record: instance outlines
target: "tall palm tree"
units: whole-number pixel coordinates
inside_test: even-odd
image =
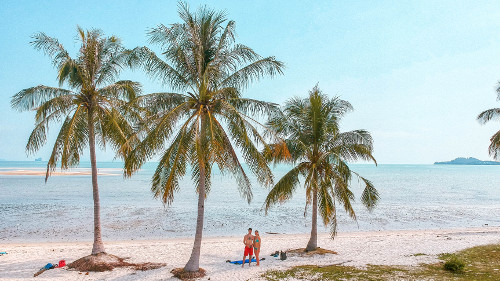
[[[478,115],[477,120],[482,124],[484,124],[494,119],[499,119],[500,115],[500,108],[494,108],[484,111]],[[490,139],[489,154],[495,158],[496,159],[500,159],[500,131],[497,131]],[[499,81],[499,86],[496,91],[497,91],[497,100],[500,100],[500,83]]]
[[[332,239],[335,235],[337,230],[336,211],[337,202],[341,203],[345,210],[352,218],[357,219],[351,201],[355,199],[350,187],[351,179],[353,174],[357,176],[366,184],[361,197],[362,203],[371,210],[376,204],[379,198],[378,193],[370,181],[360,176],[348,167],[348,161],[365,160],[376,162],[372,154],[373,148],[370,133],[364,130],[357,130],[346,132],[340,132],[339,123],[344,114],[352,110],[352,106],[346,101],[336,98],[330,99],[321,93],[317,85],[310,91],[308,99],[293,98],[286,103],[283,113],[273,117],[268,121],[269,126],[284,136],[290,157],[271,145],[265,154],[277,162],[284,162],[293,163],[294,167],[278,181],[270,191],[265,201],[265,207],[266,213],[272,205],[290,199],[299,184],[299,177],[303,176],[306,193],[306,209],[312,202],[312,223],[311,236],[305,251],[310,251],[317,248],[317,213],[318,207],[325,226],[331,224]]]
[[[246,163],[261,184],[271,184],[273,177],[265,159],[261,154],[257,146],[266,144],[265,137],[262,133],[263,126],[254,117],[260,114],[268,114],[279,109],[276,105],[242,97],[241,92],[248,84],[266,75],[273,76],[282,73],[283,64],[272,57],[261,57],[246,45],[235,44],[234,21],[229,21],[223,26],[226,21],[225,12],[216,12],[203,6],[193,15],[185,3],[179,3],[179,14],[183,22],[168,26],[160,25],[149,32],[150,42],[161,45],[166,60],[160,59],[154,52],[144,47],[135,49],[131,55],[131,63],[140,63],[149,74],[180,93],[155,93],[143,96],[137,101],[149,110],[149,116],[145,122],[147,134],[143,136],[143,141],[134,149],[125,162],[126,172],[129,176],[157,153],[161,153],[161,158],[152,179],[152,192],[166,204],[170,204],[174,198],[174,194],[179,188],[179,179],[184,176],[189,165],[192,171],[191,177],[197,185],[198,201],[198,209],[195,239],[190,258],[183,271],[192,272],[199,271],[199,263],[204,217],[204,202],[211,185],[211,173],[213,165],[217,164],[222,173],[230,173],[236,178],[241,195],[250,202],[252,195],[249,179],[238,158],[235,147],[239,148]]]
[[[133,111],[129,109],[129,101],[135,99],[140,90],[140,84],[130,81],[115,81],[126,58],[125,51],[119,39],[115,37],[104,37],[102,31],[95,29],[85,31],[78,26],[78,37],[81,42],[81,46],[77,57],[73,59],[58,40],[41,33],[34,35],[31,44],[38,50],[42,50],[50,57],[58,72],[59,87],[67,84],[69,89],[40,85],[22,90],[13,96],[11,102],[12,107],[21,111],[36,111],[35,120],[35,127],[30,136],[26,147],[27,153],[36,153],[46,142],[49,124],[64,119],[47,165],[46,182],[59,161],[62,169],[67,169],[78,165],[82,154],[88,145],[90,153],[94,209],[94,239],[92,255],[96,255],[105,252],[101,234],[99,190],[98,189],[96,156],[95,152],[96,142],[104,149],[106,145],[110,145],[118,151],[118,156],[123,157],[129,152],[134,142],[133,129],[129,122],[137,119]]]

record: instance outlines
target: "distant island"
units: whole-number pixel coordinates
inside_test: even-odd
[[[494,161],[484,161],[471,157],[468,158],[460,157],[453,160],[444,162],[436,162],[433,164],[444,165],[500,165],[500,162]]]

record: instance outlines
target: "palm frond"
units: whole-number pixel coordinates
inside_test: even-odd
[[[11,106],[15,109],[22,111],[26,111],[36,109],[41,106],[45,103],[57,97],[73,95],[74,93],[71,91],[59,88],[50,87],[42,85],[28,88],[21,91],[14,95],[11,100]]]
[[[58,108],[56,104],[54,109],[49,109],[49,102],[48,102],[41,107],[37,110],[35,127],[31,133],[26,146],[26,150],[28,154],[34,153],[40,149],[46,142],[47,137],[46,133],[48,130],[50,123],[59,121],[63,117],[64,117],[72,111],[75,110],[75,107],[63,107]],[[54,103],[58,103],[58,99],[62,98],[66,98],[68,96],[64,96],[50,100]]]
[[[57,162],[61,162],[61,169],[67,169],[76,166],[79,162],[80,156],[84,148],[86,147],[88,139],[87,112],[83,106],[79,106],[72,115],[67,117],[62,126],[57,137],[50,157],[47,166],[47,171],[45,180],[46,182],[51,172],[55,169]]]
[[[335,209],[334,200],[329,192],[331,185],[332,184],[324,181],[320,183],[317,195],[318,195],[319,202],[318,206],[323,223],[326,226],[332,222],[333,218],[332,218],[335,214]]]
[[[273,57],[267,57],[256,61],[238,70],[223,80],[220,84],[225,87],[229,86],[239,88],[247,88],[251,82],[256,81],[262,77],[267,76],[273,77],[279,74],[283,74],[284,64]]]
[[[121,44],[121,40],[113,36],[102,40],[102,47],[99,49],[102,55],[101,56],[100,70],[96,76],[96,85],[102,85],[105,83],[113,83],[117,79],[119,74],[123,67],[123,66],[127,64],[128,54],[124,48]]]
[[[156,118],[166,115],[170,112],[190,102],[190,98],[182,94],[172,93],[152,93],[150,94],[143,95],[134,100],[134,101],[138,106],[146,110],[151,114],[156,115]],[[188,104],[191,105],[192,103]]]
[[[178,183],[180,178],[185,175],[187,163],[188,163],[188,153],[191,146],[194,145],[194,132],[193,128],[189,126],[190,122],[189,121],[184,124],[170,146],[163,155],[153,176],[151,189],[155,197],[160,197],[165,204],[171,204],[174,198],[174,193],[179,187]]]
[[[271,116],[276,114],[279,112],[279,108],[277,104],[272,103],[253,99],[243,98],[237,98],[235,99],[226,99],[225,101],[232,105],[236,109],[242,114],[250,116]]]
[[[219,57],[225,57],[225,50],[231,46],[235,39],[235,22],[233,21],[229,21],[226,26],[219,40],[218,46],[215,52],[215,55],[213,61],[214,63],[210,63],[210,67],[212,67],[214,71],[218,72],[220,68],[220,63],[217,63],[220,61]],[[215,68],[211,65],[215,64]]]
[[[331,153],[337,157],[341,158],[347,161],[359,161],[357,160],[373,161],[376,165],[377,163],[372,153],[373,151],[373,141],[370,133],[364,130],[355,130],[353,131],[331,134],[329,138],[333,140],[332,142],[327,144],[326,149]]]
[[[334,208],[333,209],[334,214],[332,216],[330,223],[330,236],[333,240],[336,237],[338,228],[338,224],[336,214],[335,200],[333,200],[334,204]]]
[[[58,68],[58,78],[59,86],[62,86],[66,81],[72,88],[77,89],[84,84],[84,77],[82,76],[85,72],[81,67],[78,62],[71,58],[67,58],[66,60],[60,62]]]
[[[122,80],[102,88],[98,90],[98,93],[104,97],[111,99],[116,99],[120,101],[122,100],[129,101],[136,99],[136,97],[140,95],[141,91],[141,87],[140,83],[127,80]]]
[[[41,32],[32,36],[33,40],[30,43],[35,49],[44,51],[45,54],[52,58],[54,66],[59,67],[65,61],[71,59],[68,53],[63,46],[57,39],[47,36],[45,33]]]
[[[177,90],[185,90],[189,85],[188,81],[183,73],[180,72],[175,68],[168,63],[159,58],[155,53],[146,47],[142,47],[140,48],[136,48],[130,53],[129,64],[141,65],[146,72],[154,79],[158,80],[165,85],[169,85],[172,89]]]
[[[343,206],[345,211],[352,219],[357,220],[356,215],[353,207],[351,201],[354,201],[354,195],[347,184],[338,178],[337,177],[334,185],[335,195],[337,199],[342,205]]]
[[[250,181],[241,164],[231,142],[224,129],[217,119],[211,116],[210,120],[210,128],[211,150],[213,150],[214,158],[214,162],[217,163],[222,173],[229,170],[236,180],[238,184],[238,188],[241,196],[246,199],[249,204],[253,197]]]
[[[154,123],[152,124],[146,125],[151,127],[144,139],[130,152],[125,162],[125,176],[130,176],[138,170],[144,163],[155,155],[159,151],[163,149],[166,142],[174,132],[178,121],[189,114],[189,104],[184,102],[177,105],[177,107],[165,113],[161,114],[156,118],[147,119]],[[193,115],[185,122],[189,122],[196,115]]]
[[[500,108],[494,108],[492,109],[491,109],[484,111],[478,115],[477,120],[482,124],[484,124],[491,120],[499,120],[500,118]]]
[[[247,46],[240,44],[236,44],[233,46],[225,46],[224,50],[219,50],[216,57],[214,59],[207,67],[207,72],[217,81],[222,81],[228,77],[231,74],[239,70],[243,65],[257,61],[262,58],[257,53]]]
[[[267,165],[267,161],[255,145],[255,143],[250,139],[249,135],[254,135],[254,141],[261,137],[255,129],[238,114],[233,114],[228,118],[226,119],[231,137],[235,144],[242,151],[243,157],[251,170],[256,175],[258,182],[264,185],[268,185],[272,184],[273,178],[272,173]]]
[[[301,163],[293,168],[282,177],[275,185],[270,191],[265,200],[264,205],[265,212],[267,213],[271,206],[275,205],[275,204],[284,202],[292,198],[294,192],[299,184],[299,175],[303,172],[305,164]]]
[[[112,146],[113,150],[117,152],[117,155],[124,159],[125,159],[128,154],[138,144],[139,140],[132,125],[129,122],[127,117],[122,114],[118,109],[112,108],[98,107],[96,114],[98,122],[95,122],[97,130],[95,135],[101,138],[102,146],[105,147],[106,142]]]
[[[67,114],[72,111],[76,108],[76,95],[63,95],[61,96],[55,97],[47,101],[40,106],[36,109],[35,120],[37,122],[43,122],[48,123],[52,121],[58,121],[62,118],[66,117]]]
[[[370,181],[365,178],[360,176],[360,179],[365,183],[365,187],[362,194],[361,198],[361,202],[366,206],[369,211],[373,211],[373,210],[376,206],[380,197],[379,193],[378,192],[375,188],[371,181]]]
[[[265,146],[262,152],[266,161],[270,162],[274,162],[275,165],[279,163],[288,162],[293,162],[294,159],[285,141],[279,141],[281,142],[276,142]]]

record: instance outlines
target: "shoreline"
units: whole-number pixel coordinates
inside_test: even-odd
[[[423,263],[433,263],[438,261],[437,254],[454,252],[470,247],[487,244],[500,243],[500,226],[442,229],[377,231],[363,231],[339,233],[335,240],[331,240],[328,233],[319,233],[318,238],[318,247],[336,251],[337,255],[328,254],[324,256],[302,257],[291,255],[284,262],[269,255],[275,251],[302,248],[307,244],[309,233],[293,234],[261,235],[263,241],[261,256],[265,258],[260,267],[243,268],[224,262],[228,260],[241,260],[242,253],[241,236],[217,237],[205,237],[203,240],[200,266],[207,270],[207,277],[198,280],[217,280],[221,281],[238,280],[263,280],[260,275],[268,270],[280,270],[299,265],[325,265],[341,263],[344,265],[362,267],[368,264],[413,266]],[[123,257],[130,257],[131,262],[163,262],[167,264],[164,268],[147,271],[134,271],[130,269],[116,269],[110,272],[96,273],[92,272],[83,279],[88,280],[178,280],[169,272],[174,268],[183,267],[189,257],[194,238],[170,238],[168,239],[105,241],[106,252]],[[49,262],[54,263],[63,258],[68,263],[91,253],[92,242],[77,241],[79,242],[50,242],[2,243],[0,250],[9,253],[0,257],[0,280],[30,280],[35,272]],[[84,276],[75,271],[54,268],[37,277],[37,280],[81,280]]]
[[[336,238],[341,236],[344,237],[372,236],[383,235],[388,233],[397,234],[413,234],[429,232],[462,232],[467,233],[471,232],[476,233],[489,232],[491,231],[500,233],[500,225],[496,226],[492,225],[493,226],[471,227],[428,228],[424,229],[395,229],[373,230],[363,230],[338,232]],[[45,244],[75,244],[77,243],[86,244],[94,242],[91,238],[85,239],[81,239],[74,237],[74,241],[61,241],[39,240],[28,240],[20,238],[13,240],[0,240],[0,244],[5,245],[22,245],[27,246]],[[156,237],[148,238],[136,238],[126,239],[122,238],[114,239],[107,237],[103,237],[104,243],[130,243],[153,242],[157,242],[178,241],[182,242],[189,241],[194,241],[194,235],[192,236],[187,236],[177,237],[179,236],[160,238]],[[280,237],[285,238],[289,236],[294,237],[309,238],[311,233],[277,233],[269,234],[264,232],[261,236],[270,237]],[[238,238],[241,236],[235,235],[208,235],[204,234],[203,241]],[[330,236],[329,232],[324,232],[318,231],[318,236]],[[245,234],[243,230],[241,237]],[[27,242],[22,242],[24,240]]]
[[[46,168],[26,168],[6,167],[2,167],[0,170],[0,175],[5,176],[46,176]],[[91,171],[90,168],[71,168],[71,169],[55,171],[50,172],[50,176],[72,176],[91,175]],[[120,169],[114,168],[102,168],[98,169],[98,176],[115,176],[120,175]]]

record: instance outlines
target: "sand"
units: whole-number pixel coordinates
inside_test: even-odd
[[[241,259],[243,250],[242,238],[244,233],[239,237],[208,237],[203,240],[200,264],[207,272],[207,276],[199,280],[215,280],[219,281],[240,280],[265,280],[260,277],[263,272],[272,269],[284,269],[297,265],[313,264],[317,265],[340,264],[362,267],[367,264],[390,265],[414,265],[437,262],[437,254],[458,251],[469,247],[500,242],[500,226],[491,227],[437,230],[360,232],[341,233],[332,241],[327,233],[319,235],[318,242],[320,247],[336,251],[337,255],[332,254],[310,257],[290,256],[285,262],[269,255],[275,251],[305,247],[309,238],[308,234],[289,235],[285,234],[276,235],[262,234],[262,257],[266,258],[259,267],[255,266],[242,268],[237,265],[229,264],[224,261]],[[71,262],[90,253],[91,242],[59,243],[0,243],[0,252],[6,251],[8,254],[0,256],[0,280],[155,280],[177,280],[170,272],[173,268],[182,267],[188,260],[194,238],[176,238],[165,240],[124,241],[105,241],[107,252],[122,257],[130,257],[131,262],[162,262],[168,265],[163,268],[147,271],[135,271],[131,269],[116,269],[110,272],[82,274],[62,268],[47,271],[34,279],[32,275],[49,262],[55,263],[62,259]]]

